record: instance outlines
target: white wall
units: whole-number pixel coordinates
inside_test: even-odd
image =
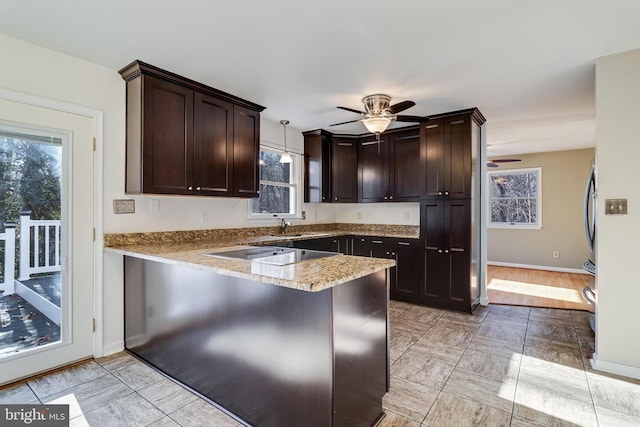
[[[640,156],[640,56],[640,49],[600,58],[596,66],[596,126],[597,132],[596,155],[598,188],[597,283],[598,303],[597,307],[596,368],[640,378],[640,342],[637,331],[640,321],[640,281],[638,273],[638,243],[640,239],[640,169],[638,165]],[[604,200],[617,198],[628,199],[628,215],[604,215]]]
[[[132,198],[124,194],[125,140],[125,83],[116,71],[0,34],[0,51],[4,55],[0,64],[0,87],[13,91],[100,110],[104,113],[104,152],[103,156],[104,180],[103,184],[104,218],[103,225],[105,233],[211,228],[238,227],[270,224],[247,221],[247,204],[246,200],[215,198],[158,197],[160,209],[157,215],[149,213],[149,196],[135,196],[137,214],[116,215],[112,214],[112,201],[116,198]],[[103,258],[103,342],[105,354],[123,349],[123,275],[122,256],[106,253]],[[273,146],[281,145],[283,140],[282,126],[278,123],[261,120],[261,140]],[[310,216],[306,223],[335,222],[334,210],[331,206],[311,205],[314,215]],[[301,133],[288,125],[287,144],[292,151],[302,152],[303,142]],[[210,223],[202,224],[200,214],[202,210],[209,210]]]
[[[104,165],[113,175],[114,163],[119,160],[113,156],[114,150],[118,153],[124,141],[125,129],[125,97],[123,81],[115,71],[18,40],[0,34],[0,50],[2,57],[0,64],[0,87],[18,92],[103,111]],[[105,314],[103,323],[105,327],[103,341],[108,348],[118,349],[122,341],[122,281],[108,280],[114,276],[110,273],[104,282],[103,307]],[[122,269],[122,261],[113,267]],[[87,278],[87,283],[92,283],[92,278]],[[110,185],[106,179],[105,185]],[[85,179],[91,180],[92,176]]]
[[[335,214],[336,222],[341,223],[382,224],[390,224],[419,226],[420,222],[420,218],[419,203],[414,202],[377,203],[355,204],[334,204],[333,207]]]

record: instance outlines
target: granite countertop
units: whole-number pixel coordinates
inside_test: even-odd
[[[228,232],[224,235],[210,236],[201,239],[203,233],[193,232],[172,232],[177,234],[140,238],[141,232],[128,238],[120,234],[117,238],[105,239],[107,251],[138,258],[192,268],[311,292],[317,292],[396,265],[394,260],[355,256],[337,255],[280,266],[242,260],[225,259],[203,255],[207,253],[241,249],[254,245],[266,245],[283,241],[349,235],[380,235],[386,237],[416,238],[414,231],[392,230],[386,234],[377,229],[375,234],[368,230],[350,230],[291,231],[289,235],[265,234],[255,230],[248,231],[243,229],[241,233]]]

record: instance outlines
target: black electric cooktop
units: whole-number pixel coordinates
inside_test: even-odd
[[[207,253],[203,255],[214,257],[238,260],[246,260],[261,263],[282,266],[308,260],[321,258],[338,255],[338,253],[313,250],[309,250],[296,248],[286,248],[271,246],[261,246],[257,247],[252,247],[244,249],[220,252]]]

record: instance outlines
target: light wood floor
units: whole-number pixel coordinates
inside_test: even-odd
[[[490,303],[536,307],[571,309],[593,311],[593,306],[587,303],[582,296],[582,289],[588,285],[594,288],[593,277],[586,274],[566,273],[540,270],[495,266],[488,265],[487,270],[487,292]]]

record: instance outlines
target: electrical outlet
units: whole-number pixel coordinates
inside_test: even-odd
[[[404,214],[404,219],[405,221],[409,221],[410,217],[410,213],[409,211],[405,211]]]
[[[201,214],[201,223],[207,223],[208,221],[208,211],[202,211]]]
[[[556,259],[560,258],[560,254],[559,251],[554,251],[553,254],[553,258],[557,258]]]
[[[155,216],[159,215],[159,200],[157,199],[149,199],[149,212],[151,216]]]
[[[362,213],[361,211],[357,211],[357,219],[362,219]]]
[[[317,220],[318,218],[318,212],[314,210],[314,220]]]
[[[113,199],[113,213],[118,214],[135,213],[135,201],[132,199]]]

